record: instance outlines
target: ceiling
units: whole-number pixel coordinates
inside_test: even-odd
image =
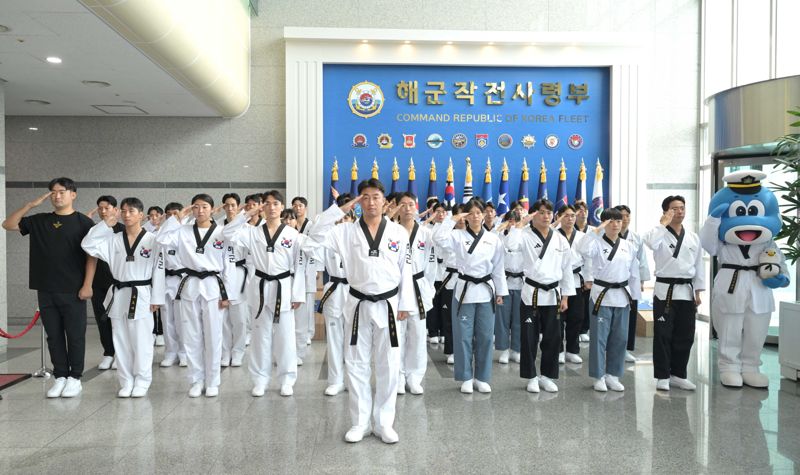
[[[75,0],[0,0],[0,24],[10,28],[8,32],[0,33],[0,77],[7,82],[0,81],[5,93],[5,115],[58,115],[81,116],[134,115],[175,116],[219,116],[217,112],[200,101],[148,58]],[[99,81],[110,83],[109,87],[86,86],[82,81]],[[50,64],[45,59],[51,56],[62,58],[62,64]],[[26,103],[26,99],[51,102],[47,105]]]

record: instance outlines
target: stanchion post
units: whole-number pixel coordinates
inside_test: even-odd
[[[50,378],[52,374],[52,370],[47,368],[45,360],[45,350],[46,344],[45,337],[44,324],[40,316],[41,336],[41,368],[33,373],[32,372],[32,376],[38,378]]]

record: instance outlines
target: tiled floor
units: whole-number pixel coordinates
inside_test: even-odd
[[[280,397],[274,385],[264,398],[252,398],[246,368],[224,368],[219,398],[188,399],[184,368],[154,368],[154,383],[146,399],[116,399],[116,374],[92,369],[85,374],[83,394],[79,398],[48,400],[43,395],[51,382],[33,378],[4,391],[0,407],[0,473],[168,473],[574,473],[793,473],[800,464],[800,386],[779,378],[777,350],[764,349],[764,369],[771,377],[770,391],[722,388],[712,364],[714,345],[707,340],[707,326],[700,323],[689,375],[699,386],[696,392],[655,393],[649,339],[638,339],[640,362],[629,365],[623,381],[627,388],[624,394],[593,392],[585,365],[567,365],[562,371],[559,394],[528,394],[516,364],[495,365],[491,394],[461,395],[439,348],[430,347],[424,396],[398,396],[397,430],[402,441],[389,447],[372,436],[353,446],[342,441],[349,424],[346,408],[347,392],[333,398],[322,395],[325,387],[324,345],[316,341],[299,375],[294,397]],[[38,337],[36,333],[11,343],[11,350],[0,358],[0,372],[29,372],[39,368]],[[101,354],[95,328],[90,326],[87,363],[97,365]],[[156,350],[157,362],[163,350]]]

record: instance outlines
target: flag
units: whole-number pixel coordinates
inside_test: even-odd
[[[396,157],[395,156],[392,171],[392,180],[391,184],[390,193],[393,194],[400,191],[398,188],[399,175],[399,167],[397,163]]]
[[[547,182],[546,176],[546,172],[547,172],[543,158],[542,159],[540,169],[540,174],[538,190],[537,195],[537,200],[542,199],[548,199],[547,189],[546,180]]]
[[[487,158],[487,164],[485,170],[483,192],[482,196],[485,202],[488,203],[492,202],[493,198],[492,186],[491,173],[491,166],[490,159]]]
[[[508,182],[508,166],[504,157],[503,162],[501,177],[501,181],[499,187],[499,192],[497,208],[497,215],[503,215],[508,212],[508,193],[509,189]]]
[[[589,224],[597,226],[601,223],[600,216],[604,209],[603,194],[603,170],[598,157],[596,166],[595,179],[593,190],[592,200],[588,220]]]
[[[446,182],[444,197],[445,202],[451,210],[455,204],[454,176],[453,164],[452,163],[452,157],[450,159],[447,171]]]
[[[470,157],[466,157],[466,168],[465,181],[463,190],[462,203],[466,203],[473,197],[472,176],[471,161]]]
[[[357,187],[358,189],[358,169],[357,162],[354,156],[353,164],[351,168],[351,183],[350,192],[353,197],[358,196]]]
[[[529,209],[528,189],[529,171],[525,158],[523,158],[523,164],[521,177],[518,196],[518,200],[525,210]]]
[[[413,161],[413,156],[410,159],[410,164],[408,170],[408,184],[407,191],[414,194],[416,202],[416,208],[419,209],[419,201],[417,196],[416,181],[415,183],[416,176],[415,167]]]
[[[436,182],[437,178],[436,173],[436,168],[434,159],[432,157],[429,175],[429,183],[427,197],[427,201],[434,199],[438,199],[438,196],[436,188]]]
[[[335,189],[338,182],[339,177],[338,162],[335,157],[331,172],[331,181],[330,185],[331,189],[329,196],[328,205],[329,208],[335,201],[333,194],[333,189]]]
[[[377,163],[377,159],[374,159],[372,168],[371,173],[372,178],[377,179],[379,179],[379,168]]]
[[[586,186],[586,168],[583,159],[581,159],[581,164],[579,169],[578,178],[576,189],[576,193],[575,198],[576,201],[587,201]]]
[[[566,187],[566,169],[563,158],[562,158],[557,189],[557,197],[554,204],[556,214],[560,208],[568,204],[568,201]]]

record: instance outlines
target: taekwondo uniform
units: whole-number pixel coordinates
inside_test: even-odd
[[[499,235],[505,250],[504,265],[509,294],[502,304],[497,306],[495,322],[495,349],[502,352],[499,358],[500,363],[507,364],[509,360],[509,351],[514,353],[516,361],[522,361],[517,357],[520,353],[521,338],[520,334],[521,328],[520,312],[521,308],[521,293],[523,285],[523,261],[522,252],[518,249],[511,250],[507,243],[509,230],[505,230]]]
[[[669,379],[673,376],[683,379],[687,379],[687,366],[694,340],[696,315],[695,292],[705,290],[705,270],[703,262],[703,253],[699,236],[683,227],[680,236],[670,226],[658,225],[644,236],[644,242],[654,253],[656,281],[654,291],[653,313],[655,321],[653,347],[654,377],[660,380]]]
[[[431,244],[434,247],[433,252],[435,256],[435,264],[434,262],[435,273],[433,277],[434,283],[434,293],[432,302],[432,306],[426,317],[426,327],[428,332],[429,342],[435,344],[440,342],[444,343],[444,334],[442,326],[442,312],[441,310],[442,304],[440,296],[441,294],[440,289],[445,273],[445,268],[443,256],[444,254],[437,249]],[[429,223],[428,228],[432,234],[435,225]]]
[[[531,225],[524,229],[512,228],[507,236],[506,245],[511,249],[522,253],[524,278],[524,283],[521,294],[522,305],[521,314],[521,353],[520,376],[529,380],[528,391],[538,392],[540,382],[549,393],[559,390],[552,380],[558,379],[559,371],[558,355],[561,338],[560,298],[576,294],[573,276],[573,261],[568,240],[559,232],[549,228],[546,237]],[[540,368],[542,377],[538,379],[535,364],[540,333],[542,335]]]
[[[143,397],[152,382],[153,341],[150,305],[164,305],[164,264],[155,235],[143,229],[133,243],[129,243],[125,232],[116,233],[103,221],[92,228],[80,243],[87,254],[107,262],[113,277],[113,286],[108,290],[104,304],[109,318],[113,319],[112,331],[116,357],[118,381],[121,387],[119,397]]]
[[[219,302],[238,297],[239,288],[227,289],[224,283],[225,275],[236,270],[235,263],[230,263],[227,247],[223,235],[223,229],[212,220],[210,228],[198,228],[196,224],[182,224],[175,217],[171,217],[162,225],[156,240],[163,246],[174,249],[185,270],[177,289],[175,299],[179,307],[181,322],[181,335],[187,355],[189,370],[189,379],[192,385],[190,397],[199,397],[204,386],[208,397],[217,396],[220,382],[220,366],[222,347],[222,320],[224,313],[219,306]]]
[[[563,315],[561,326],[561,334],[562,342],[560,351],[565,354],[563,359],[559,354],[559,362],[566,362],[568,358],[570,363],[582,363],[580,356],[579,337],[585,316],[589,292],[583,290],[584,283],[593,280],[590,261],[585,260],[577,250],[581,242],[586,238],[586,234],[574,228],[571,235],[567,236],[559,226],[558,232],[567,239],[569,244],[573,267],[572,271],[575,288],[575,295],[568,296],[568,309]]]
[[[625,390],[618,378],[623,376],[629,317],[631,302],[640,297],[639,265],[636,255],[637,250],[630,241],[618,237],[616,241],[612,241],[605,234],[599,235],[592,230],[579,244],[578,251],[590,263],[594,279],[591,291],[590,325],[591,330],[589,375],[598,380],[595,385],[596,390],[605,391],[609,388],[620,391]]]
[[[453,255],[459,272],[453,293],[453,332],[455,361],[454,376],[456,381],[463,381],[462,392],[472,392],[473,383],[483,392],[490,392],[491,369],[493,352],[492,341],[494,332],[495,296],[508,296],[504,262],[504,247],[498,235],[486,231],[482,226],[478,234],[473,234],[470,229],[456,230],[454,219],[447,219],[433,232],[434,243],[440,248],[445,249]],[[473,357],[475,364],[473,372]]]
[[[318,261],[311,256],[303,256],[305,273],[305,290],[306,294],[300,307],[294,311],[296,343],[297,351],[298,364],[302,365],[302,361],[306,354],[307,346],[314,335],[315,331],[315,298],[317,286]],[[299,233],[302,235],[307,235],[312,225],[312,221],[307,218],[300,227]]]
[[[246,343],[247,324],[249,317],[249,309],[246,288],[249,276],[249,269],[247,265],[247,250],[235,244],[228,244],[228,263],[235,266],[236,270],[226,275],[226,289],[239,289],[239,294],[235,299],[231,297],[229,307],[223,310],[222,358],[221,363],[222,367],[230,365],[236,367],[241,366],[243,361]],[[223,225],[228,226],[230,222],[226,219]]]
[[[334,225],[345,215],[334,205],[323,213],[310,231],[309,237],[329,250],[336,252],[341,256],[345,276],[349,282],[348,297],[345,306],[345,327],[349,332],[349,340],[345,342],[345,363],[351,421],[353,426],[346,436],[346,441],[357,442],[369,431],[371,414],[376,433],[387,443],[396,442],[396,437],[385,437],[387,431],[392,434],[400,366],[400,354],[397,329],[398,312],[417,312],[413,285],[411,260],[408,254],[408,234],[404,227],[383,217],[374,240],[364,220]],[[371,362],[374,358],[376,369],[376,388],[374,406],[371,385]]]
[[[435,253],[437,257],[443,260],[438,266],[439,276],[441,283],[435,292],[434,299],[434,306],[437,306],[439,310],[439,317],[441,322],[442,334],[444,341],[443,353],[448,356],[447,363],[454,364],[453,316],[454,309],[452,308],[453,296],[453,292],[458,278],[459,272],[456,261],[456,256],[443,247],[436,245],[434,240]],[[442,226],[442,223],[437,223],[433,229],[434,235],[438,228]]]
[[[224,235],[232,244],[240,246],[251,254],[256,276],[250,285],[258,299],[253,328],[249,366],[252,381],[254,386],[252,395],[262,397],[271,377],[273,354],[277,365],[277,371],[282,396],[293,395],[293,387],[297,377],[297,356],[295,342],[295,320],[291,302],[302,302],[305,297],[304,263],[301,257],[302,236],[294,229],[282,223],[271,236],[266,223],[258,227],[246,225],[247,215],[241,212],[224,230]]]
[[[583,320],[579,337],[579,341],[584,342],[589,342],[590,319],[591,311],[590,297],[591,289],[588,290],[583,290],[577,294],[583,298],[584,308]],[[586,235],[594,231],[595,227],[588,224],[588,220],[587,220],[582,230],[576,223],[574,228]],[[586,278],[585,282],[591,283],[592,281]]]
[[[165,290],[166,290],[165,303],[162,307],[162,321],[164,326],[165,344],[164,358],[161,363],[162,368],[171,366],[180,360],[181,366],[186,366],[187,360],[181,321],[179,301],[175,301],[179,285],[185,273],[185,269],[181,264],[177,254],[177,249],[173,247],[162,247],[162,253],[164,257],[166,281]]]
[[[628,240],[633,244],[636,251],[636,255],[639,265],[639,276],[640,284],[650,280],[650,271],[648,261],[645,252],[645,245],[641,236],[629,228],[625,233],[620,233],[620,238]],[[634,351],[635,347],[636,327],[636,323],[638,312],[638,299],[634,299],[631,305],[629,317],[627,344],[626,348],[628,352]],[[631,353],[629,361],[636,361]]]

